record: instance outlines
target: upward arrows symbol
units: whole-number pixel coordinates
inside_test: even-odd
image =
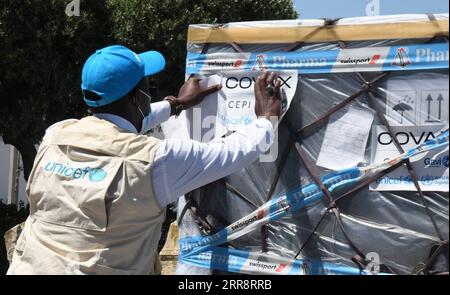
[[[431,95],[432,94],[429,94],[426,99],[426,100],[428,103],[428,109],[427,118],[428,122],[430,120],[431,106],[431,102],[433,99]]]
[[[443,94],[439,94],[439,96],[437,98],[438,104],[439,102],[438,109],[438,119],[441,120],[442,104],[442,102],[444,99],[442,95]]]

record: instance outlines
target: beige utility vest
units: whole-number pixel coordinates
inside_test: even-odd
[[[151,172],[155,151],[159,141],[152,137],[130,133],[107,121],[90,116],[79,120],[67,120],[53,125],[48,131],[39,149],[28,182],[27,188],[30,204],[30,215],[17,243],[12,263],[8,271],[9,274],[152,274],[154,261],[165,211],[160,208],[155,199],[152,185]]]

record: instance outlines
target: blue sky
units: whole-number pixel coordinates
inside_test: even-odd
[[[362,16],[366,15],[366,5],[375,0],[295,0],[294,3],[297,10],[300,14],[300,19],[321,18],[334,18],[343,17]],[[413,13],[426,13],[430,12],[437,13],[449,13],[449,5],[448,0],[378,0],[380,4],[380,15]]]

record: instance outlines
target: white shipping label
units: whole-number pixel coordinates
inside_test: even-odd
[[[331,115],[325,134],[316,164],[322,167],[334,170],[338,170],[348,168],[355,166],[364,159],[365,150],[372,123],[374,118],[374,112],[369,110],[355,107],[347,107]]]
[[[424,191],[449,191],[449,183],[448,179],[449,173],[448,164],[449,166],[448,150],[448,146],[443,148],[429,151],[418,155],[410,159],[418,178],[420,187]],[[393,126],[394,134],[402,147],[405,151],[437,136],[444,125],[427,125],[423,126]],[[370,186],[370,190],[375,191],[417,191],[406,167],[402,166],[374,182]],[[393,142],[392,138],[384,126],[375,126],[372,135],[372,163],[379,163],[391,159],[400,154]]]
[[[255,94],[254,90],[256,79],[262,72],[240,72],[232,72],[222,73],[222,89],[219,93],[218,104],[222,106],[218,108],[217,117],[218,115],[219,125],[225,125],[228,131],[233,131],[250,124],[256,119],[255,108]],[[286,112],[296,92],[298,77],[298,71],[278,71],[278,78],[281,82],[282,102],[282,117]]]
[[[237,71],[233,72],[220,73],[206,77],[201,77],[200,86],[204,88],[219,84],[222,84],[222,89],[208,96],[198,105],[182,113],[186,118],[189,127],[188,131],[192,139],[203,142],[208,142],[216,138],[222,137],[231,132],[247,126],[253,122],[256,118],[255,109],[255,95],[254,90],[256,79],[262,72],[254,72]],[[281,85],[282,113],[279,120],[282,118],[288,109],[296,91],[298,78],[298,71],[280,71],[277,72]]]

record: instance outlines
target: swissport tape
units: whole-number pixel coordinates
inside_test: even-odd
[[[280,218],[291,212],[296,211],[323,198],[324,194],[315,183],[310,183],[279,196],[275,197],[251,213],[234,222],[225,228],[212,235],[203,237],[187,237],[180,240],[180,262],[203,267],[245,273],[290,274],[305,274],[309,272],[303,269],[305,263],[310,266],[309,273],[314,274],[368,274],[356,268],[336,265],[319,261],[281,258],[276,256],[240,250],[216,247],[224,243],[230,242],[258,228],[263,225]],[[401,161],[432,150],[448,146],[449,142],[449,133],[448,129],[437,137],[405,152],[390,160],[380,163],[365,167],[355,167],[329,173],[321,176],[321,180],[330,192],[336,189],[358,183],[365,178],[394,165]],[[266,268],[260,265],[268,265]]]
[[[218,53],[206,54],[188,53],[186,63],[186,74],[212,74],[229,71],[253,71],[276,70],[296,70],[301,74],[326,73],[348,72],[397,71],[427,69],[445,69],[449,67],[449,43],[435,43],[433,44],[423,44],[399,46],[386,46],[351,49],[340,49],[316,51],[276,52],[245,53]]]
[[[204,268],[224,270],[231,272],[250,274],[303,275],[327,275],[331,274],[352,275],[364,275],[371,274],[369,271],[362,269],[340,265],[332,263],[308,259],[289,259],[277,256],[267,254],[227,248],[217,247],[213,247],[210,249],[201,253],[184,255],[182,261],[191,265]]]

